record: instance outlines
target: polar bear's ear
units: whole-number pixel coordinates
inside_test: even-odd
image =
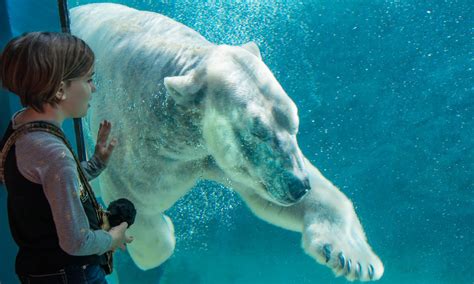
[[[241,45],[241,47],[258,57],[261,61],[262,59],[259,48],[255,42],[252,41],[245,44]]]
[[[175,100],[177,104],[186,105],[195,101],[200,90],[202,86],[202,81],[198,77],[196,71],[191,71],[188,75],[168,77],[164,78],[164,85],[167,90],[169,95]]]

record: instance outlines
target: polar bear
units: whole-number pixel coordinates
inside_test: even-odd
[[[136,10],[122,5],[105,3],[80,6],[71,10],[71,31],[88,42],[96,54],[95,70],[97,75],[98,91],[93,97],[91,125],[96,126],[100,120],[107,119],[113,122],[113,136],[118,138],[119,144],[100,180],[102,198],[107,203],[122,196],[128,198],[136,205],[138,212],[135,223],[130,229],[130,234],[137,237],[127,249],[136,265],[144,270],[157,267],[172,255],[175,245],[173,222],[163,213],[190,190],[199,179],[214,180],[236,191],[243,199],[254,214],[266,221],[286,229],[302,233],[302,245],[305,251],[318,262],[327,266],[337,275],[343,275],[350,280],[377,280],[383,275],[384,267],[367,242],[365,234],[350,200],[322,175],[302,153],[297,144],[298,119],[297,108],[262,60],[258,47],[252,42],[240,46],[218,45],[211,43],[195,31],[160,14]]]

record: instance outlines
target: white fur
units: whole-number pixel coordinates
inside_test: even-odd
[[[164,16],[155,13],[138,11],[118,4],[89,4],[71,10],[72,32],[89,43],[97,57],[96,66],[99,88],[93,99],[92,122],[94,128],[102,118],[113,122],[113,135],[120,140],[106,172],[101,177],[102,196],[107,203],[123,196],[133,201],[138,209],[136,223],[129,229],[136,238],[129,248],[130,254],[137,265],[145,270],[158,266],[172,254],[175,245],[174,230],[171,220],[162,213],[192,188],[198,179],[208,179],[218,181],[238,192],[257,216],[273,224],[302,233],[303,248],[313,258],[329,267],[337,274],[345,274],[348,279],[369,280],[368,265],[372,265],[375,271],[372,279],[379,279],[383,273],[383,265],[367,243],[364,232],[350,201],[335,187],[303,156],[296,142],[298,123],[297,109],[263,61],[257,46],[253,42],[240,46],[214,45],[193,30]],[[303,180],[309,178],[311,191],[298,203],[288,201],[291,180]],[[351,272],[341,268],[337,255],[341,252],[353,263]],[[323,248],[327,244],[332,246],[330,261],[326,264]],[[356,275],[354,267],[358,261],[362,266],[362,275]]]

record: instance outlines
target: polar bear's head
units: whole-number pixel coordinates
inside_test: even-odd
[[[285,205],[293,204],[302,198],[310,188],[307,174],[303,165],[303,156],[298,146],[296,138],[299,123],[295,104],[287,95],[271,72],[261,59],[258,47],[251,43],[243,46],[218,46],[209,54],[203,66],[183,76],[165,78],[165,87],[178,104],[192,104],[199,107],[203,113],[202,131],[203,137],[210,154],[229,179],[254,189],[258,194],[267,199]]]

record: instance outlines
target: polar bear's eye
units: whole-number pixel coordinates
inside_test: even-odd
[[[283,112],[284,111],[278,108],[273,108],[272,112],[275,120],[279,126],[293,134],[294,133],[297,131],[297,127],[295,127],[288,115]]]
[[[255,118],[253,121],[252,130],[251,128],[251,133],[255,136],[265,141],[265,140],[269,140],[271,138],[271,134],[270,130],[266,128],[264,124],[258,119]]]

